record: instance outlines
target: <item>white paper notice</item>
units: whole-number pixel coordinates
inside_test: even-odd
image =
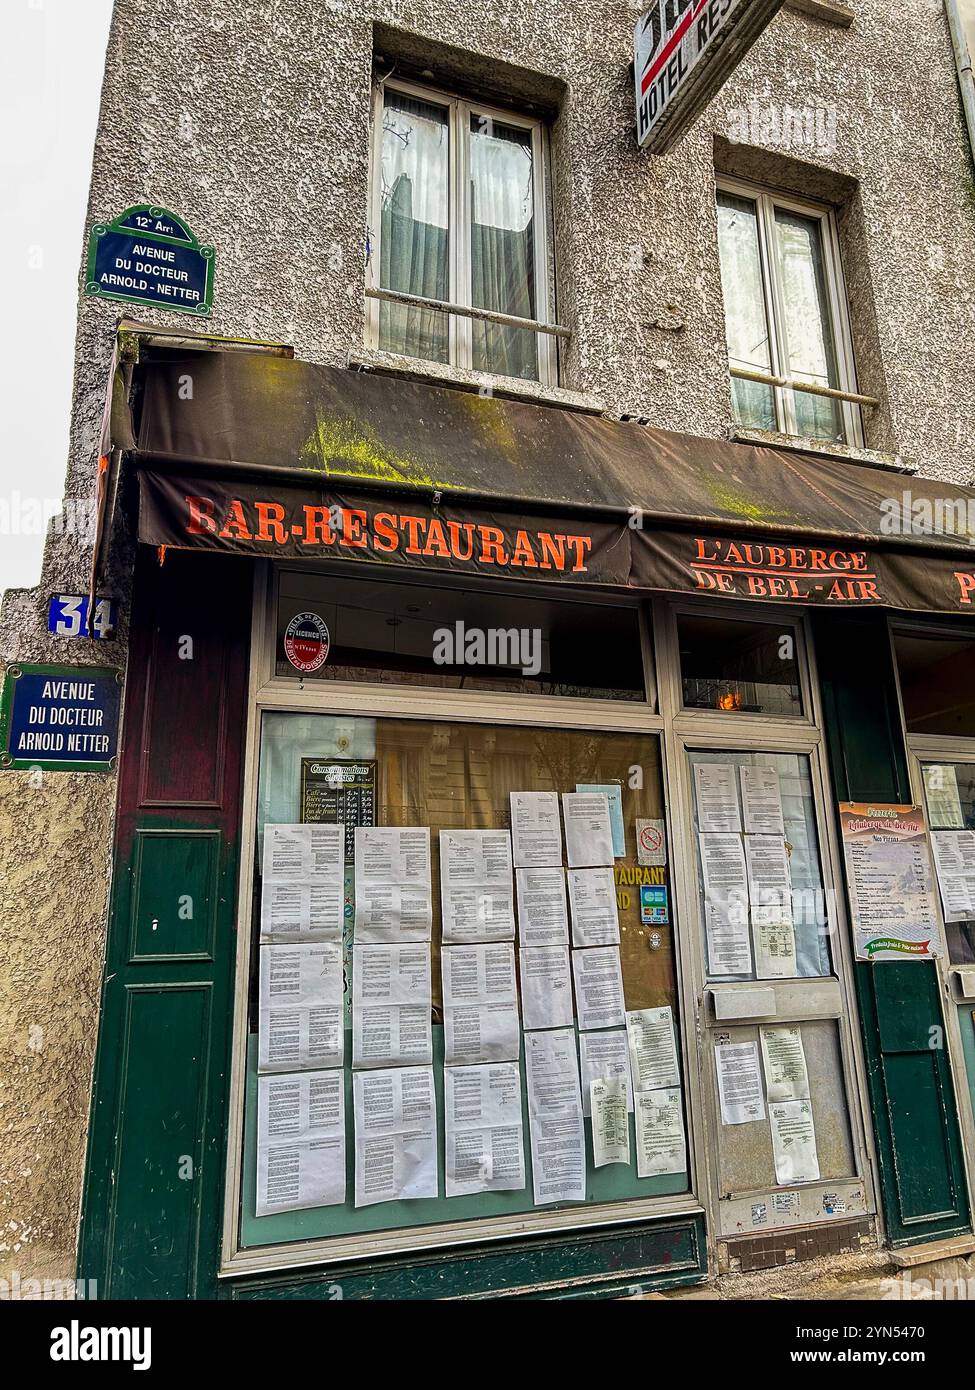
[[[939,830],[931,833],[938,882],[946,922],[975,919],[975,832],[968,830]]]
[[[820,1175],[812,1109],[810,1100],[795,1100],[769,1104],[772,1143],[776,1180],[780,1186],[799,1182],[814,1182],[820,1180]]]
[[[612,868],[570,869],[567,873],[572,925],[572,944],[577,947],[584,947],[619,944],[620,939],[615,882]]]
[[[489,1191],[522,1190],[526,1185],[520,1074],[517,1062],[446,1068],[445,1073],[445,1114],[446,1194],[447,1198]]]
[[[791,874],[784,839],[778,836],[764,835],[746,835],[744,839],[747,868],[749,899],[752,904],[763,906],[779,906],[791,916]]]
[[[345,1128],[344,1119],[344,1072],[337,1070],[262,1076],[258,1077],[258,1139],[256,1215],[260,1217],[277,1212],[345,1203],[346,1190]]]
[[[343,1066],[344,1049],[342,947],[334,943],[302,943],[293,945],[269,944],[260,946],[259,1040],[259,1072],[283,1072]]]
[[[430,834],[427,827],[357,827],[355,831],[355,941],[371,944],[430,941],[432,927],[432,908]]]
[[[695,763],[694,768],[694,779],[698,817],[698,830],[703,833],[741,832],[741,827],[735,765],[729,764]]]
[[[430,947],[424,943],[386,946],[356,944],[353,948],[353,1068],[367,1068],[425,1064],[432,1063],[431,1009],[432,1005]]]
[[[585,1116],[589,1117],[589,1089],[591,1081],[598,1078],[611,1079],[623,1078],[626,1082],[628,1111],[633,1112],[633,1091],[631,1082],[627,1033],[623,1028],[615,1031],[582,1033],[579,1037],[582,1100]]]
[[[573,1200],[585,1201],[586,1162],[584,1126],[574,1030],[568,1029],[526,1033],[524,1037],[528,1092],[533,1176],[534,1205]]]
[[[507,831],[489,830],[445,830],[440,832],[440,856],[443,934],[443,943],[468,943],[492,941],[512,941],[514,937],[514,916],[511,841]]]
[[[705,892],[705,921],[708,949],[709,973],[713,976],[749,974],[751,970],[751,950],[748,928],[748,890],[745,857],[740,835],[731,833],[708,833],[699,835],[699,845]]]
[[[671,1006],[628,1012],[625,1017],[633,1088],[635,1093],[680,1085],[680,1073]]]
[[[562,793],[562,806],[565,829],[567,860],[569,867],[612,866],[614,861],[612,828],[609,797],[604,793],[576,793]]]
[[[715,1047],[715,1055],[722,1124],[729,1125],[754,1122],[765,1119],[765,1105],[757,1042],[751,1041],[737,1044],[720,1044]]]
[[[520,1053],[520,1033],[517,1001],[514,946],[508,942],[469,946],[445,946],[441,952],[444,1016],[445,1061],[446,1065],[518,1060]]]
[[[744,818],[745,833],[785,837],[785,831],[778,770],[773,766],[752,766],[742,765],[739,770]]]
[[[627,1104],[626,1083],[623,1078],[594,1078],[590,1084],[590,1106],[592,1121],[592,1141],[594,1166],[598,1168],[610,1164],[630,1164],[629,1128]]]
[[[670,1174],[681,1174],[687,1171],[686,1143],[683,1120],[681,1092],[679,1088],[665,1088],[639,1093],[636,1098],[636,1130],[637,1172],[639,1178]]]
[[[563,944],[568,942],[565,872],[560,866],[556,868],[516,869],[519,943],[522,948]]]
[[[755,974],[757,979],[794,978],[798,975],[795,928],[792,920],[777,906],[767,907],[753,906],[751,910],[753,943],[755,952]]]
[[[562,865],[562,840],[558,798],[556,792],[510,792],[510,801],[514,866],[521,868],[557,867]]]
[[[344,915],[344,826],[325,824],[270,824],[264,829],[260,934],[261,941],[342,941]]]
[[[574,1022],[573,1003],[568,946],[534,947],[521,950],[519,956],[523,1026],[526,1030],[564,1027]]]
[[[733,976],[750,974],[752,969],[751,947],[748,930],[748,912],[739,907],[724,909],[710,903],[705,903],[705,922],[709,976]]]
[[[353,1073],[355,1148],[355,1207],[360,1207],[386,1201],[439,1197],[436,1100],[432,1067],[404,1067]]]
[[[612,829],[613,853],[615,858],[626,857],[626,837],[622,803],[622,783],[577,783],[575,789],[576,793],[602,793],[608,797],[610,817]]]
[[[262,876],[264,880],[304,881],[321,876],[330,877],[341,876],[344,870],[345,827],[341,825],[310,823],[292,824],[267,824],[264,829],[264,849],[262,865]]]
[[[965,828],[955,766],[951,764],[926,764],[922,767],[927,805],[928,823],[933,829],[944,830]]]
[[[796,1026],[782,1027],[763,1027],[759,1029],[765,1072],[768,1103],[805,1099],[809,1099],[809,1081],[800,1028]]]
[[[580,1030],[612,1028],[625,1025],[625,1012],[619,946],[609,946],[572,951],[572,959],[577,1013]]]

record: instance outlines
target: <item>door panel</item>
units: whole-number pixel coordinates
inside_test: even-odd
[[[939,1239],[971,1229],[960,1138],[947,1047],[935,1044],[945,1035],[936,964],[932,961],[855,963],[855,971],[887,1234],[892,1245]],[[836,800],[910,803],[911,797],[905,748],[897,709],[895,676],[884,615],[865,615],[843,619],[817,614],[814,619],[826,734]]]
[[[240,802],[250,617],[251,572],[249,564],[170,551],[160,567],[154,553],[140,552],[137,566],[118,792],[112,892],[81,1231],[79,1276],[97,1281],[100,1297],[179,1298],[213,1295],[218,1257],[236,922]]]

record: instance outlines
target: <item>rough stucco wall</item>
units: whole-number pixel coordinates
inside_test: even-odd
[[[975,197],[941,0],[904,0],[892,25],[890,0],[857,0],[853,27],[845,30],[784,9],[688,137],[665,159],[638,153],[628,66],[637,7],[619,0],[502,0],[491,7],[451,0],[291,0],[244,4],[237,0],[118,0],[112,29],[86,226],[143,200],[169,206],[218,249],[213,332],[291,342],[299,357],[340,366],[362,342],[369,94],[374,20],[515,65],[561,80],[567,92],[552,137],[561,315],[574,330],[564,384],[665,427],[712,436],[727,433],[730,410],[713,198],[714,138],[741,135],[743,113],[819,108],[836,123],[834,148],[788,148],[752,122],[747,143],[859,182],[851,287],[855,311],[874,314],[863,336],[862,385],[890,402],[870,441],[899,451],[930,474],[966,481],[971,477],[975,410],[975,357],[970,348],[975,305]],[[103,942],[115,778],[0,773],[0,831],[3,859],[0,1019],[5,1078],[0,1097],[0,1275],[72,1272]],[[38,590],[8,594],[0,622],[3,659],[125,662],[124,631],[110,648],[54,642],[44,631],[47,594],[85,588],[91,548],[87,536],[53,535]],[[67,497],[91,499],[98,427],[118,305],[80,300]],[[670,305],[687,326],[678,334],[650,326]],[[138,317],[193,329],[188,317],[143,309]],[[128,577],[120,570],[113,588],[125,601]]]

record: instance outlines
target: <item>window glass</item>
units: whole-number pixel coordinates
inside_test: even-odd
[[[841,325],[834,324],[832,304],[842,304],[842,288],[833,269],[836,259],[833,228],[827,217],[795,210],[759,189],[752,194],[719,190],[717,194],[718,236],[730,368],[833,389],[856,389],[837,340]],[[731,375],[735,419],[742,428],[781,432],[801,437],[847,442],[854,408],[834,399],[787,386],[772,386]]]
[[[771,373],[772,364],[756,203],[751,200],[719,192],[718,199],[719,250],[725,304],[727,345],[731,366]],[[778,428],[772,387],[732,377],[732,393],[736,418],[743,427],[774,431]]]
[[[927,636],[911,633],[897,633],[894,639],[906,728],[909,733],[963,736],[975,736],[975,642],[966,637]]]
[[[440,855],[443,834],[456,829],[509,830],[511,792],[572,792],[581,787],[601,786],[619,807],[622,844],[613,839],[610,898],[615,894],[624,1009],[663,1010],[667,1028],[677,1017],[674,928],[667,859],[659,741],[657,736],[267,711],[262,721],[254,891],[254,944],[251,979],[241,1225],[244,1246],[545,1212],[565,1203],[534,1200],[530,1130],[526,1094],[523,972],[523,947],[521,919],[514,937],[518,991],[522,1133],[513,1125],[504,1150],[509,1157],[523,1145],[526,1185],[517,1189],[445,1197],[444,1001],[441,974],[443,925]],[[271,1116],[280,1148],[274,1173],[286,1207],[257,1217],[259,1005],[258,925],[261,921],[263,846],[271,825],[304,822],[431,828],[432,912],[430,1017],[437,1118],[438,1195],[355,1205],[355,1119],[352,1050],[353,944],[356,890],[351,841],[345,854],[343,935],[345,1062],[338,1072],[345,1097],[346,1170],[343,1200],[311,1207],[286,1205],[295,1200],[301,1135],[291,1141],[277,1114]],[[628,1115],[629,1160],[595,1167],[591,1118],[584,1119],[585,1198],[572,1209],[687,1191],[686,1155],[641,1178],[637,1171],[635,1117]],[[578,989],[568,1044],[577,1057],[580,1031],[585,1034],[587,1055],[623,1042],[626,1030],[616,1026],[583,1029]],[[643,864],[649,850],[637,851],[637,829],[652,826],[655,864]],[[683,1088],[677,1084],[668,1103],[683,1134]],[[300,1085],[302,1075],[326,1076],[312,1070],[294,1073],[289,1084]],[[557,844],[564,864],[566,844]]]
[[[776,207],[775,216],[781,301],[785,320],[784,329],[785,375],[796,380],[835,388],[839,387],[833,331],[827,294],[821,221]],[[839,401],[795,391],[796,432],[802,437],[842,441],[845,436]]]
[[[472,305],[526,319],[536,319],[533,159],[531,131],[498,123],[488,116],[474,115],[470,119]],[[538,376],[536,337],[531,331],[472,320],[473,366],[477,370],[530,379]]]
[[[938,873],[950,962],[967,966],[975,963],[975,873],[968,871],[972,858],[969,846],[970,832],[975,831],[975,764],[933,762],[922,765],[928,826],[943,861]]]
[[[831,975],[829,940],[831,911],[823,880],[809,757],[796,754],[691,750],[689,755],[694,793],[694,819],[701,918],[704,928],[708,976],[711,981],[814,977]]]
[[[449,300],[449,138],[448,109],[389,88],[385,93],[381,153],[381,195],[380,280],[382,287],[438,300]],[[448,315],[438,311],[380,301],[380,346],[389,351],[447,363],[449,359]]]
[[[285,633],[296,614],[312,611],[326,623],[329,636],[328,658],[306,680],[348,680],[640,701],[646,699],[638,610],[632,607],[588,604],[368,580],[352,580],[285,570],[280,575],[276,645],[276,674],[298,676],[285,653]]]
[[[762,1037],[780,1029],[798,1027],[808,1082],[809,1105],[812,1112],[816,1167],[821,1181],[852,1177],[857,1170],[851,1130],[838,1023],[832,1019],[798,1023],[736,1026],[726,1030],[721,1041],[732,1046],[755,1045],[762,1063],[765,1116],[749,1123],[722,1124],[717,1127],[720,1201],[733,1201],[746,1193],[781,1187],[793,1188],[796,1180],[789,1177],[787,1151],[782,1154],[777,1165],[774,1145],[768,1072],[764,1062]],[[747,1205],[744,1217],[756,1215],[754,1206]],[[787,1194],[790,1204],[797,1194],[793,1191]]]
[[[681,615],[677,616],[683,703],[686,708],[794,716],[802,714],[795,629],[781,625],[724,619],[720,616]]]

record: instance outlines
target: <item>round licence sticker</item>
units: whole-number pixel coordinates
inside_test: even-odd
[[[284,638],[284,650],[290,664],[303,673],[314,672],[322,666],[327,658],[330,642],[328,630],[324,620],[315,613],[304,612],[295,615],[288,624]]]

